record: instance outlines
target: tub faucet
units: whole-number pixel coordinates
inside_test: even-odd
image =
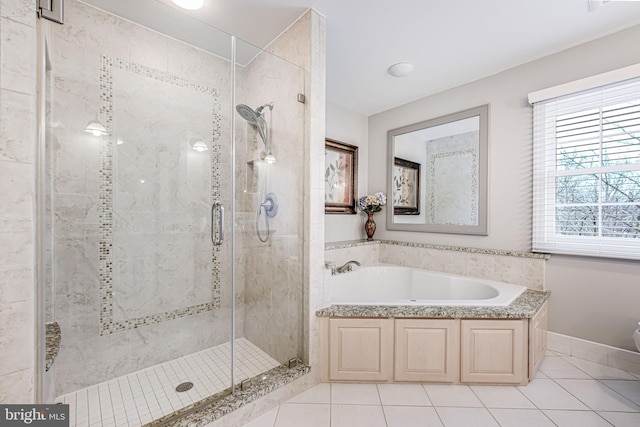
[[[353,270],[353,265],[359,266],[361,265],[358,261],[352,260],[347,262],[343,265],[335,268],[335,272],[331,272],[334,274],[341,274],[347,272],[349,272]]]

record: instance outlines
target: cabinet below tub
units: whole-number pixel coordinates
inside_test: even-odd
[[[534,376],[546,350],[547,306],[546,301],[531,319],[463,319],[324,317],[320,317],[321,349],[321,377],[323,382],[403,382],[525,385]]]

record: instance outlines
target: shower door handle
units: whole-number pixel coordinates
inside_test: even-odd
[[[224,205],[219,201],[217,201],[212,204],[211,213],[211,237],[213,245],[219,246],[223,244],[224,238]]]

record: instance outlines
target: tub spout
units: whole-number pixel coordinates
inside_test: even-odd
[[[359,266],[361,265],[358,261],[352,260],[347,262],[343,265],[339,267],[335,268],[335,273],[333,274],[339,274],[352,271],[353,269],[353,265]]]

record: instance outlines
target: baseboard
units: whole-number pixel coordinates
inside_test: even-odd
[[[636,374],[640,374],[640,353],[610,346],[548,331],[547,336],[548,350],[559,353],[569,355]]]

